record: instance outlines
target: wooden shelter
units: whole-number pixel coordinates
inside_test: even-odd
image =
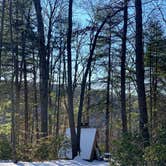
[[[97,157],[99,152],[98,150],[97,143],[97,129],[95,128],[81,128],[81,132],[80,145],[80,150],[81,150],[80,154],[80,158],[86,160],[91,160],[96,159],[96,155]],[[66,135],[69,139],[70,137],[70,131],[69,127],[66,131]]]

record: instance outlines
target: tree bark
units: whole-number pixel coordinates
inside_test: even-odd
[[[37,78],[36,73],[36,62],[35,64],[36,60],[35,58],[34,47],[33,49],[33,84],[34,98],[34,108],[35,122],[35,127],[36,137],[37,141],[39,138],[39,124],[38,109],[38,104],[37,99],[38,101],[37,96],[37,87],[36,78],[37,80],[36,76]]]
[[[125,86],[126,80],[126,71],[125,67],[126,59],[126,45],[127,31],[128,15],[128,0],[124,0],[124,14],[123,19],[124,23],[123,27],[122,44],[121,61],[121,110],[122,126],[122,132],[125,133],[127,132],[127,123],[126,106],[126,84]]]
[[[25,144],[29,143],[28,142],[29,130],[29,120],[28,105],[28,90],[27,75],[27,68],[25,50],[26,34],[25,35],[26,31],[25,31],[23,32],[22,33],[22,49],[23,65],[24,81],[24,114],[25,122],[24,120],[25,125],[24,123],[25,131]]]
[[[19,43],[18,45],[19,40],[18,33],[18,0],[16,2],[16,26],[15,24],[16,38],[15,55],[15,60],[14,64],[15,72],[15,95],[16,93],[15,98],[16,98],[15,100],[15,104],[16,118],[15,116],[16,120],[16,135],[18,135],[16,141],[16,143],[19,143],[19,130],[20,126],[19,124],[20,116],[19,118],[20,112],[20,91],[21,87],[22,75],[21,76],[22,72],[22,66],[21,64],[20,81],[19,78],[19,54],[18,47]],[[22,65],[22,62],[21,63]]]
[[[62,52],[61,48],[62,49],[60,44],[59,56],[60,60],[59,58],[59,66],[58,81],[58,97],[57,101],[58,99],[57,104],[57,110],[56,125],[56,136],[58,139],[59,133],[59,119],[60,113],[61,99],[61,60]]]
[[[150,43],[150,47],[149,50],[150,48],[149,53],[150,54],[149,61],[149,82],[150,88],[149,86],[150,90],[149,102],[150,116],[150,136],[152,142],[152,137],[153,123],[152,124],[153,120],[153,97],[152,88],[153,90],[152,84],[153,86],[152,79],[152,56],[151,47],[152,47]]]
[[[156,46],[155,51],[154,64],[155,68],[154,66],[153,82],[153,105],[154,111],[153,115],[154,119],[153,122],[155,127],[157,128],[157,119],[158,121],[157,116],[157,100],[158,100],[157,98],[158,94],[157,96],[158,92],[158,50],[159,52],[158,47],[159,47],[158,43],[159,45],[158,41],[156,41]],[[155,36],[156,40],[157,40],[157,32],[155,29]]]
[[[90,112],[91,98],[91,93],[90,95],[91,91],[91,83],[92,69],[90,69],[89,73],[88,84],[87,97],[87,102],[86,115],[86,121],[88,127],[89,125],[89,120]]]
[[[13,7],[12,0],[10,0],[9,7],[9,13],[10,29],[10,44],[12,57],[13,65],[12,74],[11,89],[11,94],[12,108],[12,112],[11,119],[12,123],[11,134],[12,152],[12,154],[14,162],[16,161],[16,136],[15,129],[16,125],[15,122],[16,124],[15,117],[15,101],[14,92],[15,94],[14,85],[15,70],[14,68],[15,58],[13,44],[13,29],[12,25],[13,19],[12,14],[13,16],[12,5]]]
[[[77,157],[77,141],[75,127],[74,116],[73,99],[73,93],[72,76],[72,63],[71,46],[72,30],[72,10],[73,0],[69,0],[69,4],[68,17],[68,26],[67,43],[67,56],[68,72],[67,70],[68,78],[68,85],[67,89],[68,95],[68,106],[67,110],[68,110],[69,121],[71,136],[72,152],[72,157],[73,159],[76,155]]]
[[[106,103],[106,111],[105,118],[106,122],[105,123],[106,127],[105,134],[105,152],[107,152],[107,154],[110,150],[110,125],[109,127],[110,123],[110,108],[109,110],[110,106],[110,85],[111,69],[111,36],[110,34],[109,41],[109,45],[108,60],[108,69],[107,82]]]
[[[132,100],[131,91],[131,81],[130,83],[131,79],[129,78],[128,92],[129,93],[128,100],[128,106],[129,104],[128,109],[128,129],[131,134],[132,132],[131,119],[131,113],[132,107],[132,103],[131,98]]]
[[[143,138],[144,145],[145,147],[149,145],[149,138],[148,121],[148,117],[146,103],[146,98],[144,80],[144,71],[143,54],[143,33],[142,16],[142,4],[141,0],[135,0],[136,18],[136,77],[138,96],[138,101],[140,113],[140,131]]]
[[[5,0],[3,0],[2,3],[2,10],[1,23],[0,37],[0,80],[1,82],[2,71],[2,67],[1,69],[2,65],[2,56],[1,58],[2,50],[3,36],[4,25],[4,21],[5,7]]]
[[[33,0],[35,7],[37,18],[38,37],[39,43],[39,49],[40,67],[40,100],[41,118],[41,128],[42,136],[44,137],[48,135],[48,72],[49,69],[47,61],[47,53],[45,45],[44,29],[44,25],[41,10],[41,5],[40,0]]]

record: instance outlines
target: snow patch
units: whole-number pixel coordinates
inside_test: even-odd
[[[80,157],[77,157],[73,160],[60,160],[54,161],[38,162],[19,162],[16,164],[15,164],[11,162],[0,162],[0,166],[109,166],[109,163],[108,162],[98,161],[89,162],[81,159]]]

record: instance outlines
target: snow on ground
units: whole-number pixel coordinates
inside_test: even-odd
[[[100,161],[96,161],[90,162],[77,158],[73,160],[62,160],[42,162],[19,162],[16,164],[15,164],[11,162],[0,162],[0,166],[109,166],[109,163],[108,162]]]

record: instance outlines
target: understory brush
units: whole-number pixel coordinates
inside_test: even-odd
[[[113,142],[113,147],[112,152],[113,156],[118,163],[122,166],[142,166],[146,165],[151,166],[166,166],[166,130],[163,128],[156,132],[156,134],[155,139],[154,137],[152,142],[151,140],[151,145],[144,148],[142,139],[143,140],[139,134],[133,134],[129,133],[124,135],[120,138],[117,140]]]

